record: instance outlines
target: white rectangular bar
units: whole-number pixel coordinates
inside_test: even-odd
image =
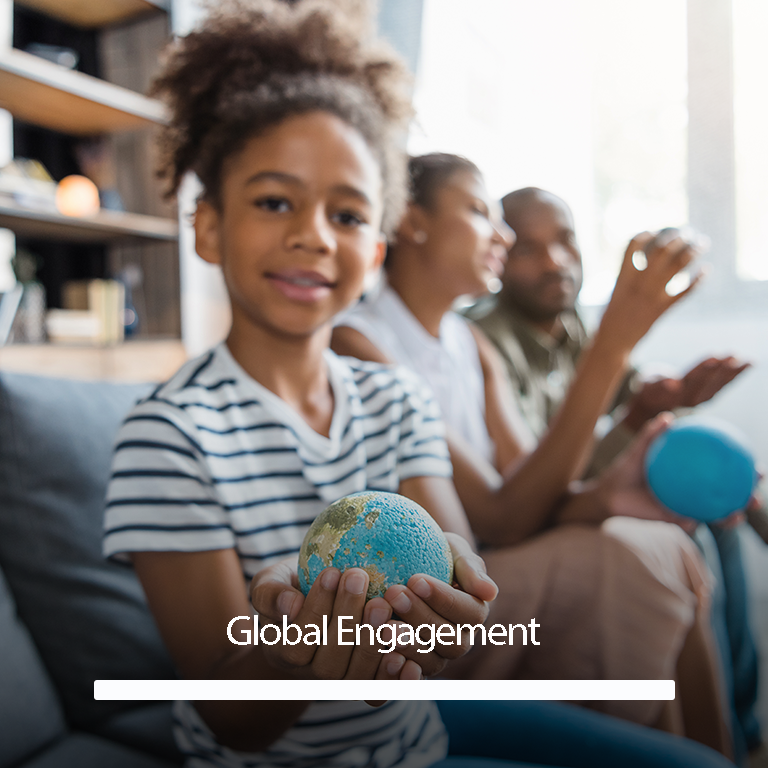
[[[675,680],[516,680],[510,681],[452,680],[404,681],[339,680],[329,681],[318,680],[260,681],[234,680],[95,680],[93,697],[98,700],[397,700],[548,700],[574,701],[597,700],[675,700]]]

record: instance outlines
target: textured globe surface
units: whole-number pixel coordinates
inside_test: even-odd
[[[645,458],[646,477],[651,490],[661,503],[677,514],[707,522],[721,519],[745,507],[753,493],[758,477],[753,456],[741,434],[728,424],[712,420],[690,418],[677,420],[651,444]]]
[[[315,579],[324,568],[332,566],[342,571],[355,567],[365,570],[369,576],[367,599],[382,595],[391,585],[404,584],[416,573],[424,573],[448,583],[453,579],[453,562],[449,544],[440,528],[424,509],[408,498],[392,493],[368,491],[346,496],[335,502],[318,515],[306,535],[300,551],[298,574],[301,591],[306,595]]]

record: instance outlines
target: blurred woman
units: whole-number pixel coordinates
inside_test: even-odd
[[[496,203],[488,197],[481,174],[471,161],[453,155],[432,154],[410,160],[410,202],[388,253],[382,283],[336,326],[332,345],[336,352],[375,361],[403,364],[421,375],[432,389],[445,420],[456,488],[500,594],[490,612],[489,623],[538,623],[538,646],[480,647],[455,666],[452,674],[482,677],[642,679],[678,679],[676,702],[600,702],[599,709],[689,736],[728,753],[729,736],[721,714],[718,673],[708,630],[708,574],[693,543],[676,521],[649,496],[642,477],[642,458],[648,443],[668,425],[669,417],[661,416],[648,425],[628,451],[596,479],[587,483],[576,482],[589,454],[596,421],[609,405],[624,375],[631,350],[660,316],[686,293],[670,298],[665,285],[697,255],[696,248],[678,238],[649,252],[647,269],[639,272],[632,263],[632,254],[650,243],[654,235],[644,232],[630,241],[611,302],[558,416],[537,447],[506,391],[503,369],[492,347],[479,330],[451,310],[458,298],[485,294],[501,274],[514,234],[501,221]]]

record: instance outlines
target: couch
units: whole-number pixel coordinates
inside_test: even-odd
[[[69,381],[0,372],[0,768],[160,768],[182,764],[183,758],[173,742],[170,703],[94,701],[94,679],[167,679],[176,676],[132,568],[102,559],[101,538],[104,493],[109,474],[112,443],[121,419],[148,386]]]
[[[171,703],[94,701],[94,679],[170,679],[176,675],[131,567],[102,559],[101,542],[105,488],[109,477],[113,439],[124,416],[137,399],[149,391],[149,385],[99,383],[37,377],[0,371],[0,768],[169,768],[184,761],[172,737]]]

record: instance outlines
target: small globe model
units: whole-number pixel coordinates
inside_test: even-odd
[[[298,574],[301,591],[306,595],[315,579],[324,568],[332,566],[342,571],[354,567],[364,569],[369,575],[368,599],[383,595],[391,585],[404,584],[416,573],[424,573],[451,584],[453,576],[453,560],[449,545],[439,526],[423,508],[408,498],[392,493],[367,491],[346,496],[333,503],[318,515],[305,536],[299,555]]]
[[[645,468],[648,485],[655,496],[666,507],[677,514],[707,522],[719,520],[745,507],[753,493],[758,479],[754,458],[743,436],[727,423],[695,418],[682,418],[674,423],[651,444],[645,456]]]

